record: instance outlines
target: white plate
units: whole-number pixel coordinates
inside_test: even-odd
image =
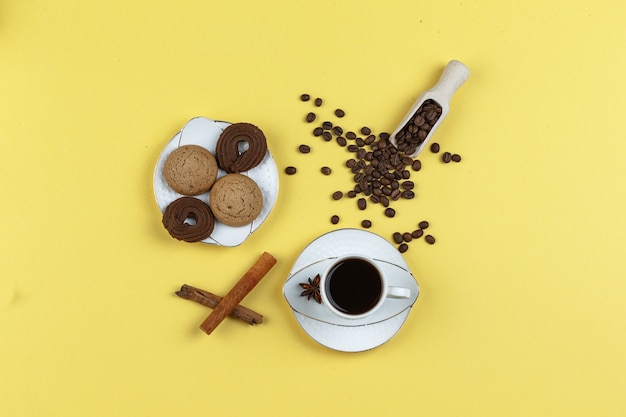
[[[197,117],[190,120],[170,141],[163,150],[156,164],[153,181],[154,193],[159,209],[163,213],[168,205],[184,195],[175,192],[167,183],[163,174],[164,165],[167,158],[178,147],[191,144],[201,146],[205,148],[214,154],[217,141],[223,130],[232,123],[217,121],[203,117]],[[269,215],[277,199],[279,186],[277,166],[268,149],[267,153],[261,163],[253,169],[240,173],[253,179],[258,185],[263,195],[263,207],[258,217],[250,224],[239,227],[228,226],[216,221],[214,229],[210,237],[202,241],[204,243],[231,247],[239,245],[245,241],[253,232],[259,228]],[[210,191],[195,197],[207,203],[209,202]],[[218,179],[227,173],[220,169],[218,173]]]
[[[419,294],[419,287],[402,256],[395,247],[383,238],[373,233],[358,229],[340,229],[321,236],[308,245],[295,262],[283,287],[283,293],[298,323],[309,336],[319,343],[334,350],[349,352],[356,352],[372,349],[384,343],[394,336],[404,323]],[[371,315],[361,319],[343,319],[336,316],[321,304],[300,295],[303,289],[298,285],[322,273],[328,265],[338,256],[355,253],[371,258],[387,275],[391,285],[402,286],[411,290],[411,297],[407,299],[387,299],[381,308]]]

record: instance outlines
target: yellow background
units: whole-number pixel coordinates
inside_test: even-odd
[[[391,415],[402,416],[623,416],[626,412],[626,290],[625,243],[626,63],[625,8],[614,1],[309,1],[144,1],[4,0],[0,5],[0,262],[0,415],[5,416],[250,416]],[[282,284],[300,251],[316,237],[335,228],[328,220],[335,213],[342,215],[341,227],[357,227],[365,215],[375,223],[371,230],[390,240],[393,231],[411,230],[419,220],[429,220],[436,245],[413,242],[405,257],[423,290],[405,325],[391,342],[371,351],[351,355],[323,348],[301,331],[282,295]],[[248,241],[234,249],[180,243],[166,235],[152,193],[152,172],[161,149],[189,118],[199,115],[260,125],[280,170],[280,196],[271,217]],[[449,59],[462,60],[473,73],[453,98],[450,114],[435,136],[444,149],[462,154],[462,163],[444,165],[429,151],[422,156],[423,169],[415,175],[417,199],[397,203],[398,216],[388,220],[376,208],[360,213],[352,201],[332,202],[329,194],[352,184],[341,166],[345,151],[312,138],[302,117],[313,108],[297,99],[304,92],[324,98],[323,119],[339,106],[347,111],[344,126],[370,126],[378,132],[392,130],[419,93],[433,85]],[[242,303],[264,314],[266,323],[253,327],[228,319],[209,337],[197,328],[210,310],[173,295],[183,282],[223,295],[264,250],[278,257],[278,264]],[[295,152],[301,142],[314,146],[309,156]],[[298,166],[298,174],[289,178],[282,172],[286,165]],[[317,172],[323,164],[336,169],[329,178]]]

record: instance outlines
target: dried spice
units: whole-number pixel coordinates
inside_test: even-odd
[[[322,301],[320,291],[320,284],[321,278],[318,273],[314,278],[315,279],[308,278],[308,282],[304,283],[299,283],[299,284],[303,290],[300,295],[302,296],[306,296],[309,301],[312,297],[320,305]]]

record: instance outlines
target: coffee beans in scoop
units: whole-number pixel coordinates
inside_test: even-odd
[[[397,133],[395,137],[398,149],[408,155],[413,154],[425,140],[433,127],[437,122],[442,113],[442,107],[435,100],[429,99],[424,101],[415,113],[411,117],[404,127]]]

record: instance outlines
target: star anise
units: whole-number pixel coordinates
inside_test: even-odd
[[[306,296],[308,301],[312,298],[319,304],[323,303],[322,302],[320,291],[320,281],[321,279],[319,273],[313,278],[315,279],[308,278],[308,283],[299,283],[299,285],[305,290],[300,293],[301,296]]]

